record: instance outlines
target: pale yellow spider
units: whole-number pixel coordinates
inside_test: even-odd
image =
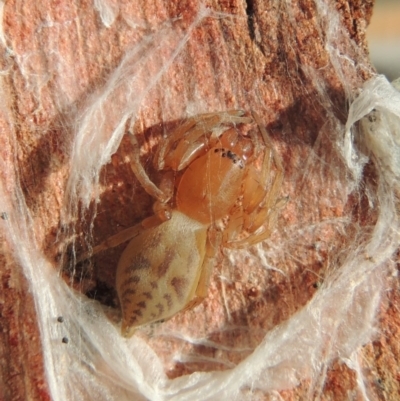
[[[155,214],[142,222],[117,234],[94,248],[91,254],[113,247],[131,239],[121,256],[117,267],[116,287],[122,311],[122,335],[131,336],[137,326],[169,318],[178,312],[196,305],[207,295],[208,283],[215,253],[220,246],[237,248],[252,245],[265,239],[270,235],[278,211],[285,200],[278,198],[283,176],[282,164],[255,112],[250,116],[239,110],[218,113],[203,114],[189,119],[175,129],[159,146],[153,160],[155,166],[158,170],[167,172],[159,188],[148,177],[139,160],[139,149],[134,136],[131,136],[134,150],[131,167],[146,191],[156,198],[154,209]],[[245,136],[238,132],[236,124],[254,124],[254,119],[259,128]],[[275,173],[271,174],[271,164],[275,164]],[[80,260],[91,256],[86,253]]]

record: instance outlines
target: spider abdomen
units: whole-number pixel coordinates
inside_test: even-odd
[[[124,335],[130,336],[130,328],[155,321],[169,318],[182,309],[195,295],[204,258],[207,234],[207,227],[191,219],[177,211],[173,211],[171,219],[153,228],[144,231],[130,242],[122,254],[118,264],[116,285],[123,316],[122,331]]]

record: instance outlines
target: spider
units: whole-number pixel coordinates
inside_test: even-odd
[[[282,163],[256,113],[252,112],[251,116],[240,110],[223,112],[198,115],[186,120],[159,144],[152,161],[157,169],[166,173],[158,187],[151,181],[139,160],[139,146],[133,134],[131,140],[134,148],[131,164],[132,169],[144,189],[156,199],[153,207],[154,215],[108,239],[80,258],[82,260],[96,253],[130,240],[119,259],[116,276],[116,287],[122,311],[121,335],[129,338],[138,326],[170,318],[177,313],[195,306],[205,298],[215,255],[219,247],[240,248],[255,244],[269,237],[279,210],[286,198],[278,198],[283,178]],[[254,124],[258,124],[258,130],[251,130],[247,136],[237,131],[237,124]],[[271,173],[271,164],[275,164],[275,174]]]

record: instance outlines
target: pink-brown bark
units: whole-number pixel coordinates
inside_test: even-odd
[[[325,1],[339,11],[342,34],[335,40],[336,49],[354,62],[345,72],[348,87],[344,89],[337,71],[331,63],[315,2],[306,0],[292,1],[290,13],[282,13],[280,1],[214,1],[206,3],[216,11],[240,16],[234,25],[229,18],[210,18],[193,31],[193,39],[180,66],[189,75],[186,82],[176,81],[169,110],[170,115],[180,116],[194,96],[190,83],[200,84],[202,97],[208,99],[209,111],[239,107],[259,111],[284,162],[286,182],[282,193],[292,200],[280,216],[276,242],[286,238],[280,227],[334,218],[353,213],[360,221],[371,222],[375,215],[366,213],[362,199],[343,200],[335,191],[342,177],[332,177],[329,168],[308,166],[309,176],[302,178],[297,175],[311,148],[328,163],[337,157],[330,142],[322,146],[315,135],[326,122],[326,110],[331,109],[343,124],[347,118],[346,90],[359,88],[374,72],[369,62],[365,33],[372,11],[372,1]],[[176,22],[184,29],[191,24],[198,10],[197,1],[142,1],[121,3],[118,16],[110,27],[105,27],[91,1],[75,3],[67,1],[18,2],[9,0],[4,7],[3,27],[9,52],[4,51],[1,59],[6,107],[1,117],[1,151],[5,168],[1,174],[5,186],[10,192],[15,185],[20,185],[35,226],[36,241],[49,259],[56,261],[60,248],[54,247],[60,223],[60,215],[68,173],[68,153],[76,116],[86,98],[104,83],[128,50],[148,33],[148,29],[179,16]],[[187,311],[168,321],[169,327],[184,327],[187,333],[207,331],[209,339],[232,350],[216,353],[212,347],[184,344],[178,339],[166,340],[140,333],[160,355],[170,378],[200,370],[225,369],[243,360],[258,344],[269,329],[282,322],[306,304],[318,289],[316,277],[324,276],[324,264],[317,259],[323,252],[328,259],[350,241],[352,233],[345,237],[328,229],[319,235],[330,245],[326,250],[307,249],[307,255],[296,245],[287,251],[296,255],[306,269],[301,270],[297,261],[287,261],[287,277],[275,271],[267,271],[261,266],[237,266],[224,284],[218,277],[226,274],[228,263],[221,259],[215,269],[208,297],[202,305],[202,313]],[[50,400],[44,372],[39,331],[35,323],[35,309],[32,296],[15,253],[4,243],[1,259],[0,326],[0,398],[7,400]],[[98,243],[126,226],[134,224],[150,214],[152,199],[141,189],[124,157],[132,149],[128,139],[124,138],[117,153],[103,170],[101,180],[110,189],[101,195],[95,222],[94,242]],[[394,289],[383,302],[379,314],[381,336],[364,348],[365,372],[377,399],[396,399],[400,390],[398,366],[399,352],[399,293]],[[76,287],[86,294],[98,293],[101,302],[115,306],[115,292],[105,284],[115,281],[115,270],[108,268],[116,265],[122,246],[96,258],[90,280],[76,282]],[[337,362],[329,369],[321,398],[328,400],[345,399],[352,391],[355,399],[361,399],[354,374],[346,365]],[[162,120],[162,100],[143,110],[135,126],[146,142],[160,136],[160,122],[171,125],[177,122]],[[207,357],[215,362],[175,362],[169,358],[175,348],[194,356]],[[298,388],[281,392],[282,399],[289,400],[305,399],[310,384],[305,380]],[[230,323],[248,328],[246,333],[219,331],[220,323],[226,319],[224,308],[231,310]],[[307,68],[317,72],[326,96],[321,96],[311,76],[306,74]],[[124,18],[127,14],[145,25],[133,30]],[[169,71],[166,80],[174,81],[174,71]],[[301,191],[301,207],[295,207]],[[330,199],[328,207],[321,199]],[[234,349],[248,349],[238,353]]]

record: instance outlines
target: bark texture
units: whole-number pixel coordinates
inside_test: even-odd
[[[344,123],[347,111],[346,96],[349,87],[356,89],[374,72],[369,62],[365,31],[372,14],[372,1],[350,0],[326,0],[326,4],[339,11],[341,33],[332,45],[349,61],[349,68],[344,71],[349,86],[344,89],[330,60],[323,20],[317,19],[317,3],[310,0],[295,0],[289,3],[278,0],[210,0],[205,4],[221,14],[219,18],[209,18],[192,32],[194,38],[179,68],[188,73],[185,85],[178,81],[169,96],[168,119],[164,116],[162,102],[146,105],[135,126],[150,154],[152,140],[162,133],[160,123],[176,125],[176,120],[197,98],[192,88],[200,83],[202,99],[207,98],[206,110],[211,111],[239,107],[259,111],[285,164],[285,182],[283,192],[293,200],[303,191],[303,209],[288,205],[279,220],[279,226],[338,217],[350,209],[362,216],[364,207],[360,199],[345,204],[340,196],[333,196],[337,184],[328,167],[323,173],[309,169],[310,177],[296,176],[311,147],[326,160],[334,156],[331,142],[321,145],[316,134],[325,123],[328,108]],[[193,22],[199,6],[195,0],[176,1],[146,0],[107,3],[117,16],[105,27],[106,16],[96,9],[92,1],[81,0],[77,2],[44,0],[39,2],[9,0],[3,6],[2,56],[2,106],[0,124],[3,187],[12,193],[19,184],[35,228],[35,240],[38,246],[55,265],[60,248],[54,247],[60,228],[60,214],[68,172],[69,144],[73,134],[74,122],[86,98],[104,84],[128,50],[165,21],[173,21],[184,30]],[[223,260],[217,265],[208,297],[203,303],[204,313],[184,312],[167,323],[175,327],[187,327],[196,332],[215,327],[226,318],[222,304],[227,301],[232,325],[249,327],[253,335],[216,331],[212,341],[248,352],[222,351],[217,356],[211,347],[192,345],[190,362],[174,362],[163,351],[183,348],[178,340],[168,342],[142,334],[164,361],[168,376],[172,378],[199,370],[225,369],[239,362],[251,352],[267,331],[305,305],[319,287],[316,278],[324,274],[323,265],[312,250],[303,258],[301,249],[290,249],[308,269],[299,269],[295,261],[288,271],[290,278],[285,281],[278,272],[266,272],[261,266],[238,266],[224,284],[218,277],[226,273],[227,265]],[[40,336],[35,320],[35,306],[15,252],[11,249],[8,238],[4,237],[1,256],[0,327],[0,400],[50,400],[43,364]],[[95,227],[95,244],[151,214],[152,199],[141,189],[123,157],[131,150],[129,141],[125,137],[111,164],[103,169],[101,182],[110,189],[101,195]],[[382,302],[379,317],[380,334],[363,350],[365,373],[376,399],[394,400],[400,393],[398,363],[400,352],[399,289],[393,291]],[[108,305],[116,306],[115,293],[109,284],[115,279],[115,272],[108,266],[115,266],[122,246],[96,259],[88,280],[76,281],[76,288]],[[339,361],[329,368],[322,392],[322,400],[361,399],[354,371]],[[307,399],[310,384],[306,379],[297,389],[280,392],[283,400]],[[333,235],[326,256],[339,251],[346,239],[324,232],[325,239]],[[7,210],[5,206],[2,231],[18,210]],[[264,394],[255,394],[253,399],[270,399]],[[318,200],[331,198],[329,207]],[[284,235],[281,229],[276,235],[278,242]],[[309,70],[318,71],[318,76],[306,74]],[[165,79],[174,80],[173,71]],[[234,24],[227,14],[235,15]],[[314,78],[323,83],[315,86]]]

